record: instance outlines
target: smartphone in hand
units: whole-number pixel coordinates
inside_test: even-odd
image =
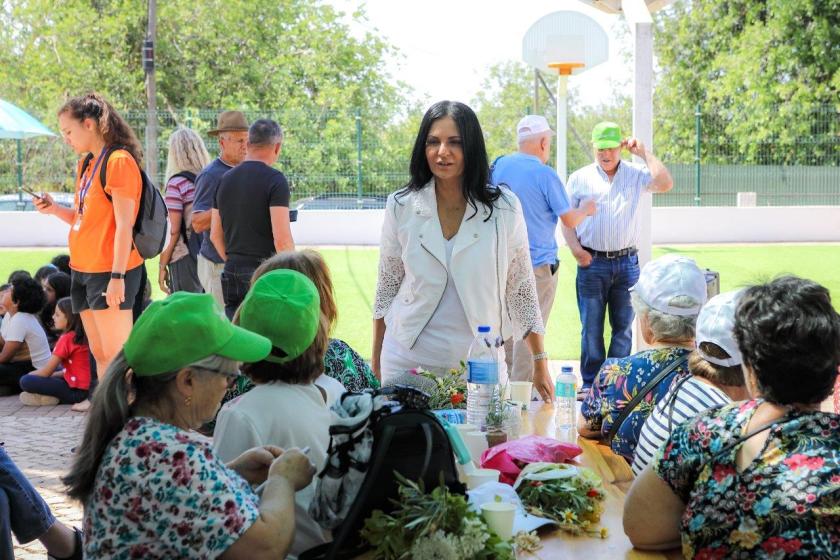
[[[40,200],[44,200],[43,194],[39,194],[25,187],[20,187],[21,190],[34,197]]]

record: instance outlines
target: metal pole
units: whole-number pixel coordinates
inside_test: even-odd
[[[363,182],[362,159],[362,122],[360,109],[356,109],[356,115],[355,119],[356,125],[356,136],[357,158],[357,196],[360,201],[363,194]]]
[[[701,106],[699,102],[696,106],[695,115],[696,132],[695,151],[695,206],[701,206],[701,168],[700,164],[701,158]]]
[[[24,205],[22,188],[23,184],[23,166],[22,143],[21,139],[16,139],[17,151],[17,175],[18,189],[19,201],[18,199],[19,207],[22,209]]]
[[[540,88],[539,79],[539,71],[535,67],[534,72],[533,99],[533,114],[539,114],[539,86]]]
[[[148,18],[147,35],[143,50],[143,61],[146,74],[147,116],[146,129],[146,173],[155,181],[159,183],[158,168],[157,131],[156,98],[156,85],[154,51],[154,45],[156,37],[156,0],[148,0]]]
[[[566,183],[567,165],[567,90],[568,76],[561,73],[558,77],[557,94],[557,117],[556,132],[557,140],[556,167],[558,176],[563,183]]]

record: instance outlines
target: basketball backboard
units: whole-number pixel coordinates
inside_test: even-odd
[[[609,48],[608,38],[602,27],[593,19],[581,13],[573,11],[558,11],[547,15],[536,21],[528,30],[523,39],[522,57],[525,62],[538,70],[555,74],[550,65],[556,63],[583,63],[582,67],[575,68],[572,73],[576,74],[593,67],[607,60]]]

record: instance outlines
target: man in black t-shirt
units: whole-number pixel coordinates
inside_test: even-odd
[[[231,318],[247,293],[252,275],[261,262],[277,252],[294,250],[294,243],[291,235],[289,215],[290,190],[284,174],[270,166],[278,160],[283,139],[282,130],[275,121],[260,118],[250,126],[245,161],[224,174],[215,197],[212,210],[210,239],[225,263],[221,279],[226,315]]]

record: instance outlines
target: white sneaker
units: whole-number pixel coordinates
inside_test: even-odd
[[[59,404],[59,399],[55,397],[33,393],[25,392],[20,393],[20,400],[23,405],[30,406],[54,406]]]

